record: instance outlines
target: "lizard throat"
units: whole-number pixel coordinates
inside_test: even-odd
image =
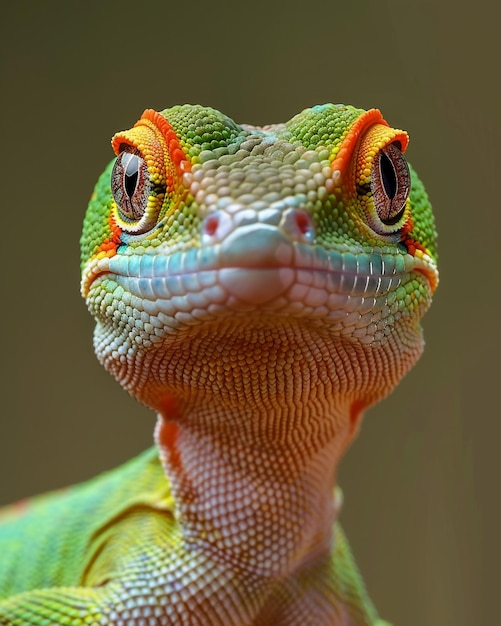
[[[192,549],[211,552],[215,558],[233,567],[244,567],[250,574],[265,577],[284,576],[332,547],[332,526],[338,507],[333,497],[338,461],[357,433],[363,409],[387,394],[419,355],[421,347],[404,336],[377,351],[360,347],[340,338],[333,343],[326,330],[312,324],[272,319],[252,322],[252,330],[243,320],[234,318],[202,328],[192,327],[170,351],[159,350],[156,356],[146,355],[147,362],[136,362],[129,373],[137,397],[160,413],[156,438],[166,473],[172,485],[183,536]],[[147,377],[141,378],[140,371],[148,371]]]

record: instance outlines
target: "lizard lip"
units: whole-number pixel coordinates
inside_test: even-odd
[[[126,286],[142,297],[163,298],[199,290],[218,283],[236,297],[259,305],[280,295],[298,280],[315,288],[326,288],[331,292],[363,297],[377,297],[397,288],[404,277],[415,271],[424,277],[431,294],[435,289],[439,278],[431,261],[409,255],[361,251],[357,255],[348,250],[327,250],[323,246],[291,240],[281,229],[265,224],[252,224],[237,228],[220,243],[204,247],[137,256],[124,254],[97,259],[89,265],[82,279],[82,294],[86,297],[94,280],[104,274],[114,275],[121,282],[126,279]]]
[[[427,283],[431,295],[437,283],[437,275],[427,263],[408,255],[406,260],[392,255],[375,255],[373,260],[367,255],[357,255],[332,251],[327,254],[323,248],[299,245],[290,247],[266,259],[249,257],[233,263],[217,250],[193,249],[186,252],[179,251],[170,255],[118,256],[102,258],[95,262],[84,275],[82,282],[82,292],[85,298],[95,280],[106,275],[139,297],[152,300],[184,295],[210,289],[218,285],[237,298],[256,304],[261,304],[277,297],[298,282],[314,290],[360,298],[377,298],[397,289],[404,278],[412,272],[420,274]]]

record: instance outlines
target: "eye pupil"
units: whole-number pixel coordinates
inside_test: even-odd
[[[122,151],[118,156],[115,162],[111,178],[111,186],[113,195],[117,208],[120,219],[127,223],[131,222],[134,223],[139,222],[145,214],[148,204],[148,200],[151,188],[151,183],[146,162],[140,155],[133,152]]]
[[[384,226],[391,227],[398,225],[401,221],[405,214],[406,203],[410,192],[410,172],[406,161],[397,145],[390,143],[380,149],[374,159],[370,184],[374,202],[374,207],[379,220]]]
[[[394,167],[392,162],[385,152],[381,152],[381,177],[383,186],[387,196],[391,200],[395,197],[397,190],[397,179]]]
[[[134,154],[130,154],[130,158],[128,158],[124,172],[124,179],[125,191],[131,200],[137,188],[139,176],[139,158]],[[126,161],[126,158],[123,159]]]

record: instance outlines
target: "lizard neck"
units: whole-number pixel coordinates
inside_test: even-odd
[[[156,438],[166,472],[171,482],[184,539],[193,548],[198,548],[225,563],[259,576],[269,577],[284,576],[295,570],[307,558],[311,560],[329,552],[332,547],[332,529],[339,503],[334,496],[336,468],[339,459],[350,438],[350,421],[348,412],[342,413],[318,400],[314,411],[300,406],[257,411],[254,407],[241,406],[239,412],[220,406],[212,400],[192,408],[192,412],[172,421],[165,416],[159,415]],[[221,426],[213,433],[208,425],[216,419]],[[268,426],[259,433],[259,425],[252,435],[252,424]]]
[[[142,381],[133,375],[135,395],[159,413],[156,438],[166,473],[171,482],[181,529],[186,542],[227,563],[232,562],[259,575],[274,576],[286,575],[302,562],[332,548],[332,527],[337,508],[334,499],[337,463],[356,433],[363,409],[386,395],[421,351],[415,343],[407,350],[403,341],[389,342],[378,351],[332,336],[328,329],[311,321],[307,324],[286,321],[258,324],[255,319],[247,329],[241,317],[220,326],[187,331],[176,344],[146,353],[143,363],[135,362],[135,370],[148,372]]]

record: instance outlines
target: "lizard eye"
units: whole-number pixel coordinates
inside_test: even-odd
[[[375,208],[378,216],[382,223],[387,226],[392,226],[398,223],[404,214],[407,200],[410,190],[410,175],[407,163],[396,143],[391,143],[381,148],[374,158],[371,174],[370,183]]]
[[[125,223],[134,223],[140,221],[144,214],[147,208],[151,185],[147,165],[141,156],[135,152],[123,151],[118,156],[112,171],[111,184],[112,191],[118,210],[120,216]]]

